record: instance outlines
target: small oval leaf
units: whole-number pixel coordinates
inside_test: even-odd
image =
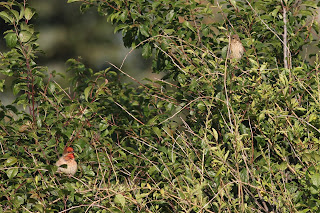
[[[17,174],[18,172],[18,168],[11,168],[7,170],[6,173],[9,179],[10,179],[14,178]]]
[[[13,157],[9,157],[6,161],[6,163],[5,161],[6,166],[10,166],[14,165],[17,161],[17,158]]]
[[[33,16],[35,13],[35,12],[31,10],[33,9],[27,8],[26,8],[24,14],[26,20],[30,20]]]
[[[11,32],[12,33],[9,33],[6,35],[4,37],[6,41],[7,46],[10,48],[16,47],[15,46],[17,42],[17,37],[15,33]]]
[[[13,18],[6,12],[5,11],[1,11],[0,14],[0,18],[1,18],[7,23],[12,23],[13,22]]]
[[[21,42],[28,42],[32,36],[32,34],[30,32],[26,31],[21,31],[19,34],[19,38]]]
[[[92,86],[87,87],[84,91],[85,99],[87,102],[88,100],[88,98],[92,88]]]
[[[114,199],[114,202],[120,204],[121,204],[122,207],[126,206],[125,205],[125,197],[121,194],[117,194]]]

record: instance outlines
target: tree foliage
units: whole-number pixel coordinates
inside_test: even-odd
[[[30,22],[36,12],[23,1],[0,1],[0,15],[12,28],[3,34],[10,51],[1,54],[0,72],[15,79],[11,87],[17,98],[12,105],[1,105],[0,118],[0,146],[2,155],[0,163],[0,212],[169,212],[319,212],[320,173],[319,160],[319,137],[320,103],[319,64],[317,59],[313,64],[304,58],[301,52],[306,45],[316,41],[312,36],[319,31],[315,20],[317,1],[261,1],[170,1],[68,0],[69,3],[79,1],[83,3],[79,9],[83,11],[93,7],[122,33],[124,45],[133,49],[141,48],[143,57],[152,59],[152,72],[165,73],[164,79],[143,84],[118,67],[95,72],[76,59],[67,60],[68,70],[72,75],[69,88],[63,88],[54,80],[57,73],[37,64],[36,59],[39,52],[38,34]],[[77,153],[76,157],[80,168],[74,177],[58,175],[54,163],[66,145],[72,145]],[[223,49],[228,46],[230,32],[239,34],[246,51],[243,58],[235,64],[223,56]],[[139,84],[125,84],[118,80],[127,77]],[[5,80],[1,80],[0,86],[10,86]]]

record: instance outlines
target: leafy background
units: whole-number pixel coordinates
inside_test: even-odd
[[[46,48],[45,42],[41,43],[41,35],[51,31],[37,33],[36,10],[29,7],[26,1],[0,1],[0,16],[8,26],[3,37],[7,46],[0,54],[1,59],[0,70],[5,77],[0,82],[1,88],[12,91],[15,98],[12,104],[1,104],[0,119],[0,150],[2,154],[0,162],[0,212],[7,212],[315,212],[319,211],[319,107],[320,95],[318,55],[312,64],[303,51],[307,45],[318,45],[317,1],[166,1],[140,1],[68,0],[88,16],[94,16],[94,11],[106,19],[101,19],[101,25],[107,22],[114,26],[114,31],[120,36],[131,57],[133,51],[152,62],[132,59],[132,63],[122,66],[122,60],[113,62],[116,52],[104,50],[104,28],[91,26],[93,34],[79,33],[75,36],[65,32],[65,37],[71,37],[67,42],[58,43],[54,51],[48,49],[49,54],[62,56],[69,51],[73,54],[81,53],[83,59],[76,57],[66,60],[66,82],[57,81],[64,68],[52,68],[50,64],[43,66],[45,59],[40,50]],[[54,164],[66,145],[75,147],[79,169],[75,176],[58,175]],[[234,63],[223,57],[223,50],[228,44],[229,33],[238,33],[246,50],[241,61]],[[140,80],[133,70],[147,70],[148,74],[151,70],[163,77]],[[92,50],[92,39],[97,37],[101,52]],[[101,55],[101,64],[88,60],[95,54]],[[85,28],[80,17],[72,30]],[[289,48],[288,57],[284,57],[284,45]],[[77,37],[85,37],[87,42],[80,42]],[[79,52],[67,48],[77,46]],[[38,2],[39,11],[44,7]],[[286,40],[281,36],[287,34]]]

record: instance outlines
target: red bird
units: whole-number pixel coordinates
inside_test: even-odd
[[[63,153],[63,154],[56,163],[56,167],[57,165],[58,167],[57,171],[60,172],[70,175],[74,175],[76,173],[77,169],[77,163],[75,160],[74,151],[72,147],[66,147]],[[66,168],[60,167],[62,165],[67,165],[67,167]]]

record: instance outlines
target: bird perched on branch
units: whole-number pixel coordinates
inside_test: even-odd
[[[57,165],[58,167],[57,171],[60,172],[70,175],[74,175],[76,173],[77,169],[77,163],[75,160],[74,151],[72,147],[66,147],[64,150],[63,154],[56,163],[56,167]],[[66,168],[60,166],[65,165],[66,165]]]
[[[244,52],[244,48],[242,44],[238,35],[236,34],[235,34],[231,36],[229,48],[229,55],[230,59],[233,59],[240,60]]]

